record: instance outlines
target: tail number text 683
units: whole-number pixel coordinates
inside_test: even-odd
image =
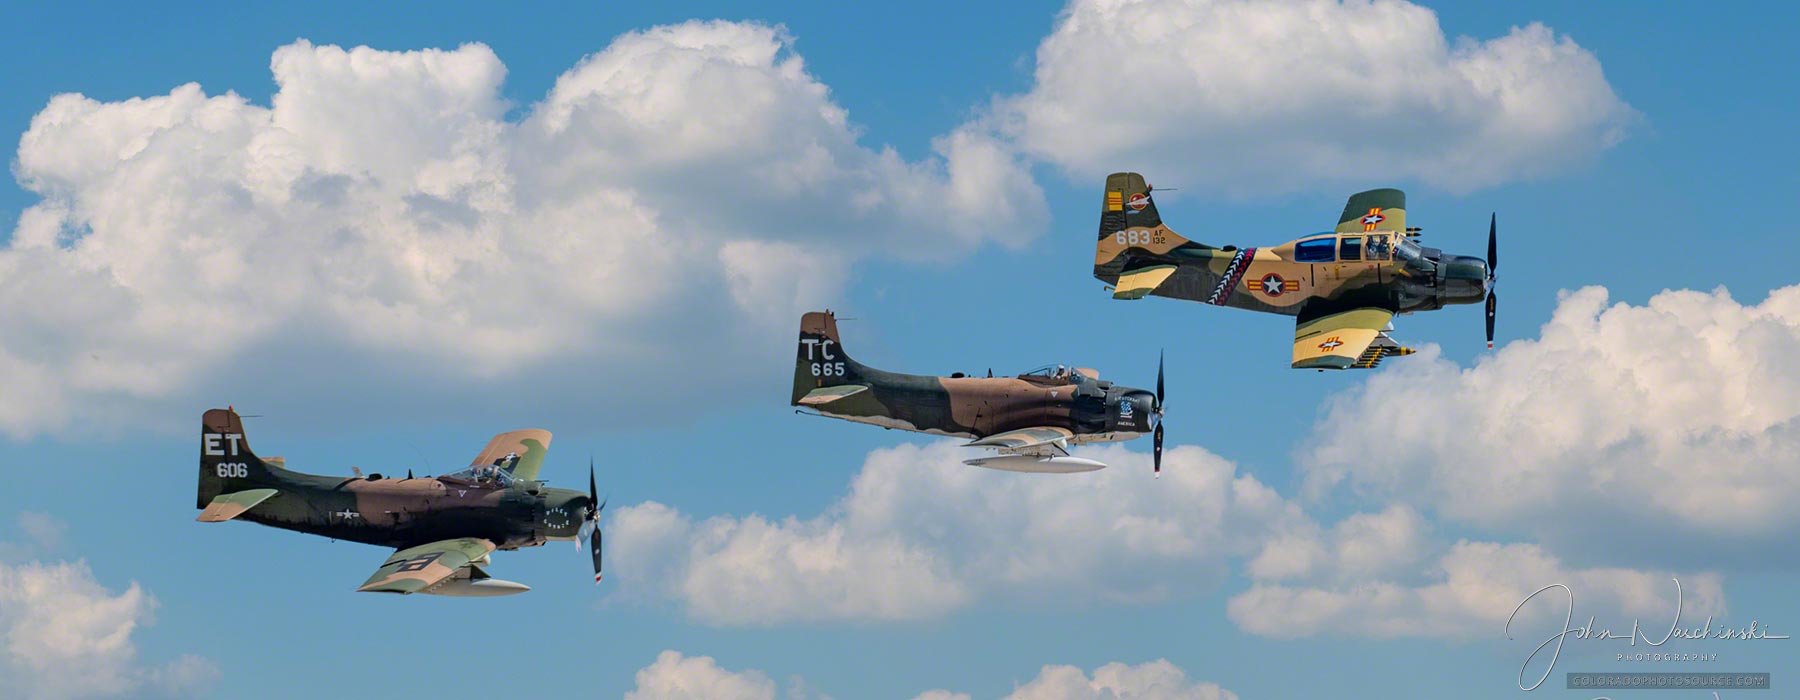
[[[1163,238],[1156,229],[1128,229],[1115,232],[1115,242],[1119,245],[1153,245],[1163,243]]]

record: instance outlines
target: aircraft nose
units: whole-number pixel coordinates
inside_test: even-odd
[[[547,522],[560,533],[571,535],[578,529],[586,516],[594,506],[587,495],[578,493],[554,493],[546,498]]]
[[[1485,281],[1487,277],[1487,266],[1484,260],[1470,256],[1455,256],[1448,259],[1444,266],[1443,275],[1446,280]]]
[[[1147,431],[1153,429],[1160,420],[1160,416],[1154,396],[1148,392],[1141,392],[1130,397],[1138,415],[1143,416],[1141,424]]]
[[[1488,269],[1484,260],[1470,256],[1445,256],[1440,267],[1440,295],[1448,303],[1477,303],[1484,299],[1489,289]]]

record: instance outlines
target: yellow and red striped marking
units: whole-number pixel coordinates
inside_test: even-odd
[[[1363,231],[1370,231],[1376,230],[1377,225],[1385,220],[1385,216],[1381,214],[1381,207],[1371,207],[1368,212],[1361,220],[1364,226]]]

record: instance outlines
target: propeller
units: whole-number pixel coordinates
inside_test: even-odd
[[[586,514],[578,532],[578,539],[589,539],[590,548],[596,583],[600,582],[602,577],[602,544],[603,536],[598,526],[599,519],[606,505],[598,496],[593,460],[590,456],[590,504],[596,504],[594,508]],[[581,546],[577,541],[577,547]]]
[[[1156,401],[1155,406],[1156,425],[1153,432],[1153,470],[1156,478],[1160,478],[1160,465],[1163,452],[1164,432],[1161,417],[1163,413],[1164,385],[1164,366],[1163,353],[1159,350],[1159,365],[1155,397]]]
[[[1487,254],[1487,279],[1489,291],[1485,302],[1485,315],[1487,348],[1492,349],[1493,345],[1497,300],[1494,290],[1495,284],[1495,270],[1497,263],[1496,215],[1491,212]]]

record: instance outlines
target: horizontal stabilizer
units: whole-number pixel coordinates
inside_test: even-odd
[[[277,489],[251,489],[228,494],[222,494],[214,497],[197,518],[198,522],[223,522],[233,519],[278,493]]]
[[[1174,265],[1156,265],[1126,272],[1119,276],[1113,295],[1115,299],[1133,300],[1142,298],[1150,294],[1173,275],[1178,267]]]
[[[798,404],[806,406],[816,406],[836,401],[868,390],[868,385],[840,385],[816,388],[810,391],[799,400]]]

